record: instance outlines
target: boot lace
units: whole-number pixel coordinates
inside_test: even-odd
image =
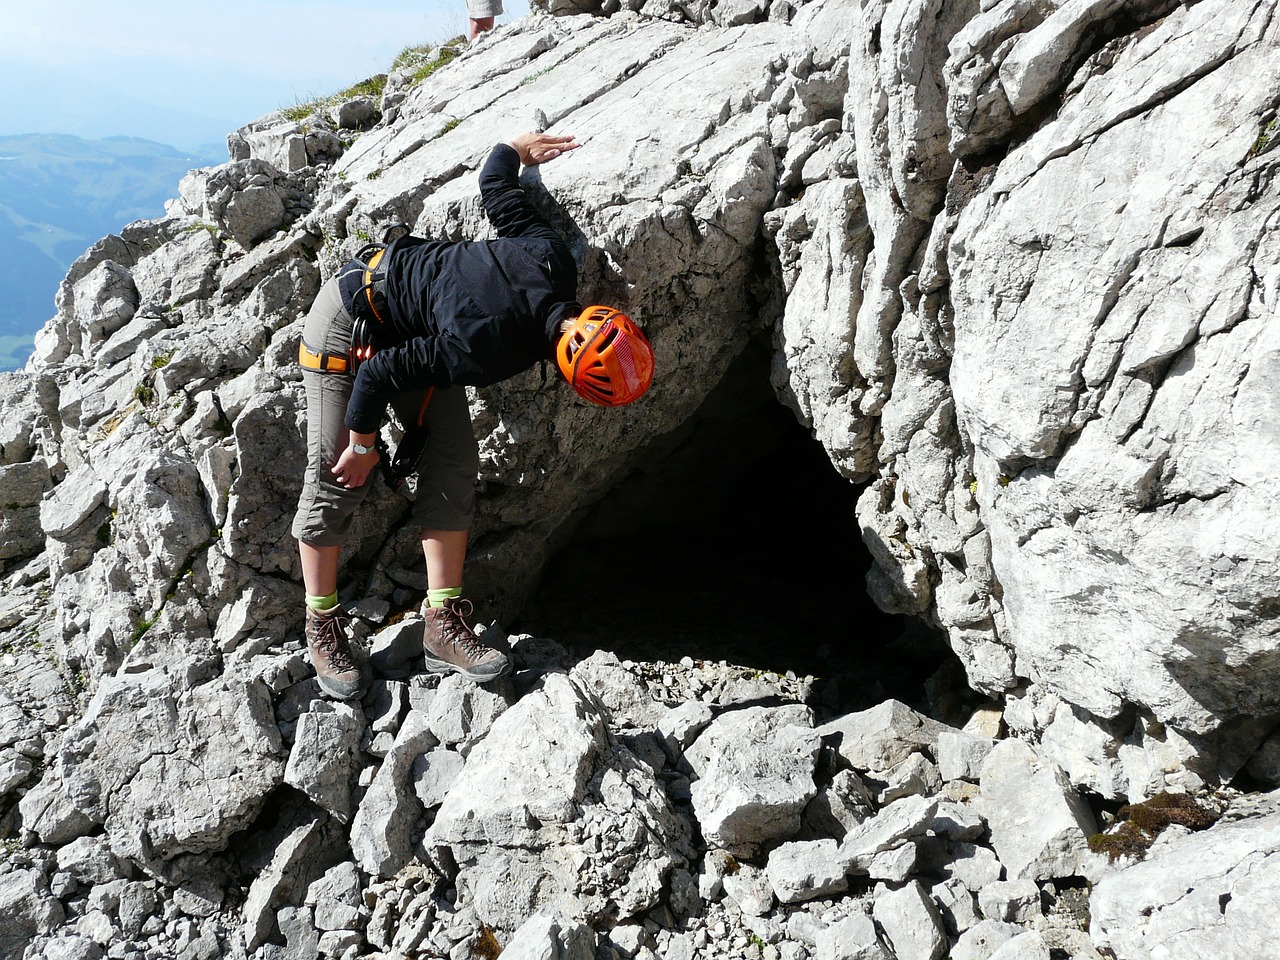
[[[463,598],[447,601],[444,608],[446,615],[441,626],[441,637],[448,643],[462,650],[466,655],[474,660],[478,660],[488,653],[489,649],[479,642],[470,627],[465,623],[465,618],[473,614],[473,606],[470,600]]]
[[[353,669],[355,665],[346,633],[351,619],[343,613],[335,613],[328,616],[315,618],[315,647],[324,652],[333,668],[342,671]]]

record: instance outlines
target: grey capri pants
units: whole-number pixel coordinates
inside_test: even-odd
[[[306,394],[308,462],[292,530],[295,539],[313,546],[331,546],[343,544],[353,516],[374,483],[382,482],[376,467],[362,487],[349,490],[337,482],[330,471],[350,440],[344,418],[354,379],[349,373],[329,373],[303,368],[303,377]],[[435,389],[427,406],[425,421],[431,435],[418,466],[417,496],[411,516],[424,529],[447,531],[469,530],[474,509],[479,457],[464,386]],[[324,283],[304,322],[303,338],[310,348],[345,355],[348,350],[354,321],[343,305],[335,277]],[[402,425],[416,421],[426,389],[397,394],[390,403]]]

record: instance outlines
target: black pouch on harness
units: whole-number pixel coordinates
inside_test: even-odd
[[[430,434],[426,426],[413,424],[404,430],[400,440],[393,451],[380,435],[377,444],[380,455],[379,466],[384,480],[391,489],[397,490],[407,478],[416,472],[418,463],[424,453]]]
[[[424,452],[431,433],[426,425],[426,413],[435,389],[430,387],[425,393],[416,417],[403,425],[400,441],[393,452],[384,447],[379,449],[383,456],[380,462],[384,479],[392,489],[398,489],[404,479],[416,472],[418,463]]]

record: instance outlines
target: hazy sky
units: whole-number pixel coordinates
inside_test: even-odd
[[[61,132],[93,137],[122,133],[173,142],[208,128],[216,141],[236,126],[283,106],[333,92],[370,75],[385,71],[397,53],[408,46],[443,41],[466,32],[465,0],[381,0],[373,4],[311,0],[219,0],[213,3],[189,4],[166,0],[0,0],[0,86],[0,133]],[[499,25],[528,14],[528,0],[506,0]]]

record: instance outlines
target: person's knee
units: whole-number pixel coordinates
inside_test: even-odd
[[[469,18],[469,39],[474,40],[481,33],[492,29],[495,22],[495,17],[485,17],[481,18]]]

